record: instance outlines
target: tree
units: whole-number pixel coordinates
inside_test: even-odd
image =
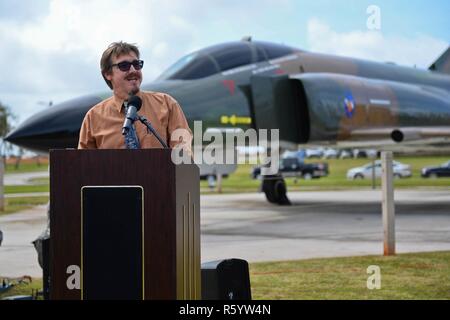
[[[5,167],[6,154],[5,153],[6,150],[4,140],[3,140],[10,130],[11,129],[9,119],[13,116],[9,108],[5,105],[0,102],[0,133],[1,143],[0,150],[2,158],[2,161],[0,160],[0,190],[0,211],[4,211],[4,197],[3,178]]]
[[[11,124],[11,120],[17,119],[15,118],[17,117],[13,114],[8,106],[4,104],[0,101],[0,152],[1,156],[5,159],[6,155],[6,151],[11,149],[10,145],[5,144],[4,139],[6,135],[10,132],[12,128]]]
[[[0,101],[0,138],[2,138],[2,139],[8,134],[11,129],[10,119],[15,119],[16,117],[12,113],[9,107],[5,105]]]

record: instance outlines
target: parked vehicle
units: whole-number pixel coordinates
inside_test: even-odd
[[[305,149],[305,152],[306,158],[322,158],[324,153],[324,149],[322,148],[315,148],[311,149]]]
[[[347,179],[351,180],[356,179],[364,179],[372,177],[372,169],[374,165],[375,177],[381,177],[382,168],[382,164],[380,160],[376,160],[374,164],[373,163],[369,163],[363,166],[354,168],[348,170],[347,175]],[[393,161],[393,174],[394,178],[404,178],[411,177],[412,174],[410,165],[404,164],[397,161]]]
[[[378,154],[378,151],[374,149],[353,149],[353,157],[356,158],[376,158]]]
[[[286,158],[281,160],[280,165],[280,170],[281,174],[285,177],[302,177],[308,180],[314,178],[319,178],[328,175],[328,163],[305,163],[297,158]]]
[[[450,177],[450,161],[447,162],[439,166],[431,167],[426,167],[422,168],[421,172],[421,176],[425,178],[449,177]]]
[[[332,158],[334,159],[338,157],[338,151],[334,149],[330,148],[326,148],[323,153],[323,158],[328,159]]]
[[[352,158],[353,156],[352,150],[348,149],[343,149],[341,150],[340,150],[339,154],[339,158],[341,159]]]
[[[305,163],[297,157],[288,157],[280,159],[279,172],[284,177],[302,177],[307,180],[315,178],[318,178],[329,175],[328,167],[328,163]],[[252,178],[255,179],[260,178],[261,172],[261,167],[254,167],[251,174]]]
[[[304,149],[300,149],[296,151],[285,151],[281,156],[282,159],[287,158],[291,158],[295,157],[302,161],[307,157],[306,150]]]

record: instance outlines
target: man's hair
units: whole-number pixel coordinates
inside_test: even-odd
[[[138,47],[134,44],[130,44],[122,41],[118,42],[114,42],[109,45],[107,49],[103,52],[100,63],[101,71],[103,77],[108,86],[113,90],[112,83],[106,79],[105,74],[107,74],[111,71],[112,67],[112,56],[117,57],[121,55],[127,54],[131,52],[135,53],[139,60],[140,55]]]

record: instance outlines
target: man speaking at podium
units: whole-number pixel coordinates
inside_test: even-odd
[[[191,153],[192,132],[189,127],[181,107],[175,99],[165,93],[140,91],[144,61],[140,59],[139,49],[135,45],[124,42],[113,42],[103,53],[100,63],[102,76],[107,84],[113,91],[113,96],[101,102],[90,109],[85,116],[82,125],[79,138],[78,149],[108,149],[161,148],[165,143],[169,148],[180,147]],[[129,101],[137,102],[139,113],[134,113],[132,117],[141,116],[148,121],[162,141],[158,141],[157,136],[149,132],[148,127],[139,121],[128,123],[130,131],[125,131],[124,120],[131,117],[127,106]],[[171,133],[177,130],[177,139],[172,140]],[[179,131],[183,132],[180,138]]]

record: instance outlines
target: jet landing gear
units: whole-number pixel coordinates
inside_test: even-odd
[[[281,205],[291,205],[291,203],[287,196],[287,190],[285,181],[281,175],[270,175],[268,176],[262,176],[262,181],[261,190],[265,193],[266,197],[269,202],[274,203]]]

